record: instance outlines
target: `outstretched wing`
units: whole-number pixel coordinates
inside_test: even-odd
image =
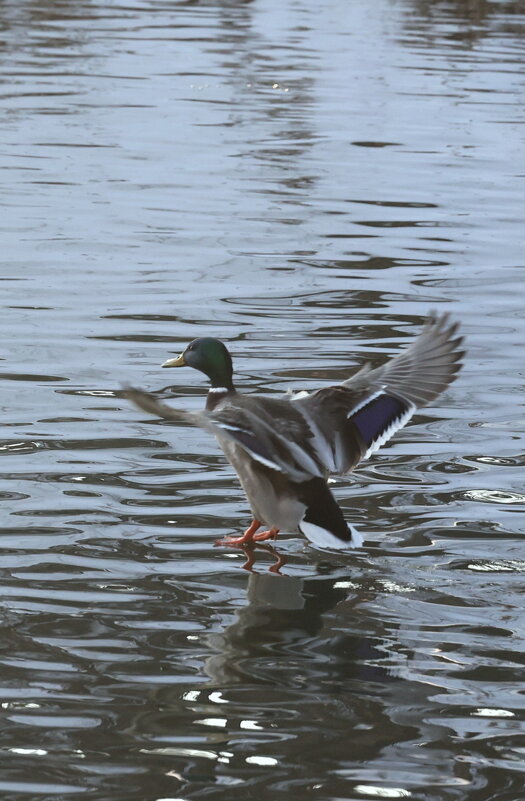
[[[463,337],[457,335],[459,326],[457,322],[450,324],[450,315],[444,314],[438,317],[431,315],[417,339],[404,351],[379,368],[370,369],[368,365],[342,384],[355,391],[370,383],[382,388],[387,393],[419,408],[433,401],[455,378],[461,367],[461,360],[465,353],[462,349]]]
[[[430,318],[419,337],[404,351],[381,367],[372,370],[367,364],[353,376],[339,385],[323,389],[308,396],[293,399],[316,431],[315,444],[330,471],[345,474],[362,459],[367,458],[393,436],[396,431],[406,424],[416,410],[434,400],[455,378],[460,368],[464,352],[461,348],[463,338],[457,335],[458,323],[450,324],[448,315]]]
[[[256,406],[251,402],[239,404],[227,404],[216,410],[193,413],[176,409],[156,399],[153,395],[136,388],[127,388],[122,394],[142,410],[159,417],[180,422],[185,421],[199,426],[214,434],[220,441],[225,439],[235,443],[253,459],[260,464],[285,475],[293,481],[302,482],[311,478],[324,476],[325,469],[315,449],[307,443],[312,436],[307,421],[295,410],[287,409],[288,404],[281,401],[275,402],[283,407],[278,410],[289,415],[289,424],[301,428],[306,443],[302,446],[286,437],[281,426],[275,427],[263,401]]]

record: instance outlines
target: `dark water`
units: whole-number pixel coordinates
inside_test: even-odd
[[[510,801],[523,798],[525,763],[524,431],[523,408],[525,146],[523,80],[525,13],[523,3],[499,1],[251,2],[98,2],[8,0],[1,6],[1,359],[1,684],[0,793],[3,801],[85,798],[113,801],[416,799]],[[204,432],[146,419],[117,396],[125,382],[175,394],[186,409],[203,405],[204,383],[195,371],[161,371],[158,364],[196,335],[216,335],[231,343],[243,391],[315,387],[344,377],[350,364],[380,361],[411,341],[431,307],[461,319],[470,354],[460,379],[389,446],[334,490],[350,521],[365,535],[365,549],[332,559],[285,535],[278,550],[289,559],[280,576],[267,572],[274,558],[261,548],[253,575],[241,570],[244,554],[214,547],[215,538],[241,531],[250,517],[243,494],[213,440]]]

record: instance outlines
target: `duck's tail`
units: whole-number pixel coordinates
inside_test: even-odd
[[[346,523],[342,511],[324,480],[320,478],[314,478],[303,483],[300,488],[299,497],[307,506],[299,525],[299,529],[313,545],[322,549],[341,550],[353,549],[362,545],[363,539],[360,534]]]

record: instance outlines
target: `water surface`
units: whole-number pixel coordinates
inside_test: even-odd
[[[16,1],[2,7],[0,161],[2,169],[1,468],[1,700],[3,711],[0,790],[5,801],[87,798],[108,801],[317,799],[324,801],[388,798],[512,801],[522,797],[525,744],[523,583],[525,520],[523,425],[523,164],[524,9],[519,2],[390,0],[365,3],[258,0],[242,3]],[[465,370],[444,396],[334,491],[349,520],[365,537],[365,548],[344,557],[317,552],[298,537],[282,536],[277,546],[288,562],[278,576],[268,571],[274,556],[261,548],[252,574],[242,569],[245,554],[214,546],[215,539],[244,529],[250,514],[233,472],[207,433],[146,418],[118,397],[125,382],[175,397],[184,408],[201,408],[206,385],[195,371],[160,371],[159,364],[197,335],[219,336],[231,345],[242,391],[272,393],[331,384],[366,359],[377,365],[414,339],[431,308],[461,319],[469,350]]]

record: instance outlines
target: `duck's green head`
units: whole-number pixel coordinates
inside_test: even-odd
[[[180,356],[170,359],[163,363],[161,367],[175,367],[190,366],[206,374],[211,381],[212,387],[233,390],[232,373],[233,375],[232,359],[225,345],[219,340],[208,337],[194,339],[187,347]]]

